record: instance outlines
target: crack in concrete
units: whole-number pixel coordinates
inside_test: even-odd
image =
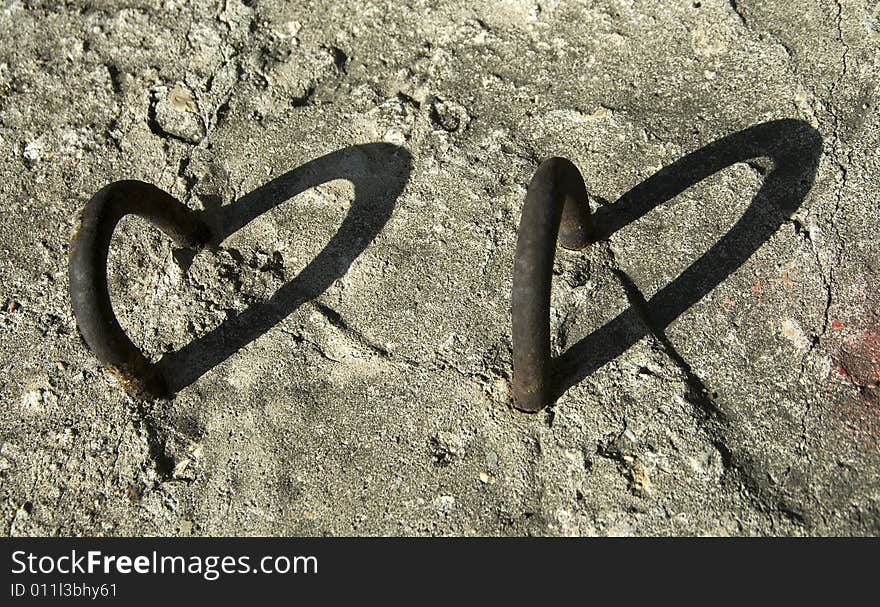
[[[769,30],[759,31],[747,20],[745,14],[739,6],[737,0],[729,0],[729,4],[740,23],[745,29],[752,31],[759,35],[759,39],[762,33],[771,40],[783,48],[783,49],[789,58],[793,57],[794,54],[790,46],[784,42],[781,38]]]
[[[750,455],[741,453],[735,454],[728,444],[725,436],[729,419],[714,399],[714,394],[674,345],[665,333],[665,327],[660,327],[652,320],[647,301],[632,278],[620,266],[611,247],[608,247],[609,266],[625,292],[630,305],[635,309],[640,319],[648,328],[652,336],[660,345],[663,352],[681,372],[687,389],[684,399],[694,407],[699,428],[721,456],[724,472],[729,478],[737,480],[746,491],[746,497],[755,509],[771,517],[775,513],[792,523],[803,526],[806,522],[804,516],[771,492],[758,481]]]
[[[381,358],[388,359],[392,358],[391,353],[366,335],[353,327],[334,309],[318,300],[314,299],[307,304],[318,312],[334,327],[341,332],[352,341],[360,345]]]
[[[830,85],[828,111],[831,118],[833,139],[829,146],[832,160],[837,170],[836,180],[837,184],[833,191],[833,207],[828,218],[828,228],[834,239],[834,260],[828,264],[827,271],[823,266],[819,249],[808,231],[803,232],[804,237],[810,245],[822,279],[825,298],[821,329],[819,333],[811,342],[810,347],[801,360],[800,380],[805,376],[807,359],[825,339],[830,327],[831,317],[831,309],[834,303],[835,268],[841,263],[842,251],[840,244],[843,240],[837,222],[841,207],[844,191],[847,186],[848,170],[852,163],[852,152],[843,150],[841,139],[841,121],[839,113],[834,104],[835,97],[848,72],[848,56],[849,48],[844,39],[842,23],[843,8],[841,1],[836,0],[835,26],[838,40],[842,46],[841,59],[841,72],[837,79]],[[812,407],[809,397],[804,402],[805,411],[801,418],[801,440],[805,448],[809,433],[809,418],[812,412]],[[805,456],[809,462],[809,451],[804,448]]]
[[[832,121],[833,134],[834,140],[831,146],[838,171],[839,184],[835,191],[835,204],[830,217],[829,226],[841,243],[841,236],[836,224],[836,219],[839,212],[842,198],[842,193],[847,183],[848,167],[852,162],[851,152],[844,153],[841,142],[841,123],[839,112],[835,109],[833,101],[839,87],[844,81],[848,72],[848,57],[849,48],[844,39],[842,24],[842,3],[837,1],[836,27],[839,41],[842,47],[841,60],[841,73],[830,89],[830,102],[828,106]],[[840,252],[838,248],[837,260],[840,260]],[[842,160],[841,156],[845,156],[846,162]],[[828,271],[834,271],[832,266]]]
[[[729,0],[729,4],[734,13],[738,18],[741,23],[744,27],[749,28],[749,25],[744,15],[741,11],[738,6],[737,0]]]
[[[466,371],[447,359],[438,356],[437,362],[429,363],[393,353],[351,325],[333,308],[318,300],[312,300],[307,304],[318,312],[333,326],[349,339],[383,359],[413,369],[421,369],[433,373],[441,373],[451,371],[458,376],[485,390],[492,380],[490,372],[483,373]],[[319,348],[320,354],[329,360],[335,360],[330,358]]]
[[[680,371],[688,388],[685,398],[690,403],[700,412],[701,419],[706,420],[715,417],[723,420],[725,416],[713,399],[712,394],[704,382],[693,370],[691,366],[675,347],[667,336],[663,327],[654,322],[651,316],[647,301],[635,282],[617,261],[613,249],[608,246],[609,267],[623,289],[629,303],[636,312],[640,320],[645,324],[653,338],[661,345],[661,349]]]

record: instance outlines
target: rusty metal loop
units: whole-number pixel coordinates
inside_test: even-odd
[[[538,168],[529,185],[519,227],[515,257],[512,294],[513,388],[514,405],[519,409],[533,412],[541,409],[553,400],[550,378],[551,355],[549,322],[551,283],[557,238],[562,247],[572,250],[580,250],[594,241],[587,191],[582,176],[574,164],[564,158],[556,157],[544,161]]]
[[[136,398],[153,398],[167,396],[169,391],[165,379],[161,373],[132,342],[121,327],[113,311],[107,280],[107,258],[114,230],[119,221],[126,215],[132,214],[142,217],[164,232],[180,247],[199,250],[211,240],[211,230],[194,211],[169,194],[155,186],[140,181],[126,180],[109,184],[94,195],[83,209],[71,240],[69,267],[69,276],[71,303],[79,331],[87,344],[106,368],[119,378],[127,393]]]

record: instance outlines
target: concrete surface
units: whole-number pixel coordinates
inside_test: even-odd
[[[863,1],[500,0],[496,2],[404,0],[257,1],[237,0],[3,0],[0,4],[0,183],[2,266],[0,377],[0,530],[9,535],[467,534],[535,535],[876,535],[880,530],[878,211],[880,8]],[[125,178],[148,180],[215,218],[224,241],[191,259],[139,219],[125,219],[114,239],[109,272],[116,311],[133,340],[165,367],[180,392],[171,400],[135,403],[89,353],[77,333],[67,294],[67,251],[74,218],[92,194],[108,182]],[[553,407],[533,416],[509,407],[511,270],[524,189],[541,158],[564,155],[579,166],[608,237],[582,253],[558,252],[551,327],[568,388]]]

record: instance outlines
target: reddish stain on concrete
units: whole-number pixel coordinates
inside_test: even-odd
[[[865,289],[862,297],[842,299],[836,307],[835,315],[830,324],[830,330],[826,336],[826,344],[840,376],[844,377],[857,387],[872,389],[876,388],[880,382],[880,293],[870,287]]]
[[[833,364],[830,376],[832,383],[843,389],[835,400],[835,410],[840,421],[854,432],[860,434],[875,444],[880,440],[880,294],[870,290],[860,301],[849,300],[841,303],[830,325],[831,330],[826,336],[825,344],[832,358]]]
[[[876,389],[880,380],[880,331],[868,330],[863,330],[841,346],[837,356],[840,365],[845,371],[845,375],[857,386],[870,389]]]

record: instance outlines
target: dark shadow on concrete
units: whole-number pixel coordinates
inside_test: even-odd
[[[677,318],[743,264],[799,207],[812,186],[822,151],[822,139],[819,133],[805,121],[787,119],[763,123],[725,137],[687,155],[661,170],[623,195],[615,203],[598,208],[593,217],[597,240],[606,239],[620,229],[707,177],[736,163],[767,157],[773,163],[761,187],[742,216],[724,236],[674,280],[637,309],[632,306],[602,327],[574,344],[554,361],[555,398],[619,355],[650,332],[645,329],[645,317],[650,328],[661,333]]]
[[[175,393],[191,384],[211,369],[265,333],[307,301],[316,297],[347,272],[352,262],[373,240],[390,218],[396,202],[407,182],[411,171],[411,154],[404,148],[386,143],[374,143],[346,148],[311,161],[278,177],[229,205],[205,210],[202,217],[213,229],[215,246],[259,216],[304,191],[333,179],[346,179],[355,186],[355,199],[337,231],[324,248],[297,276],[277,290],[270,299],[252,306],[175,352],[166,354],[156,364],[167,381],[170,392]]]

